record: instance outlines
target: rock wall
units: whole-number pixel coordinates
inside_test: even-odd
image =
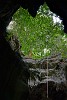
[[[2,34],[0,37],[0,100],[27,100],[28,94],[28,80],[29,76],[28,67],[23,61],[19,53],[18,52],[14,52],[11,48],[9,44],[6,40]]]
[[[52,81],[49,81],[48,84],[48,95],[47,92],[47,83],[43,83],[39,84],[38,85],[31,88],[30,88],[29,92],[30,90],[30,97],[29,95],[30,100],[67,100],[67,88],[64,83],[62,83],[58,84]]]

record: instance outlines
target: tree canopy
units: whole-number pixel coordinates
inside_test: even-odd
[[[54,24],[53,16],[59,17],[57,16],[51,12],[46,4],[44,4],[44,5],[40,7],[35,18],[31,17],[31,16],[28,12],[28,11],[22,8],[18,9],[18,10],[14,15],[12,21],[13,21],[13,25],[12,29],[10,29],[9,33],[18,35],[21,45],[22,45],[21,50],[24,54],[31,57],[35,59],[40,59],[44,57],[57,54],[61,54],[62,57],[65,58],[67,57],[67,35],[63,32],[63,28],[64,26],[62,25],[62,21],[60,24],[59,20],[57,23],[57,20]]]

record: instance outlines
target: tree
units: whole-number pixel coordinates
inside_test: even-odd
[[[35,18],[31,17],[31,16],[28,12],[27,10],[21,8],[14,14],[13,19],[14,23],[15,22],[13,29],[9,32],[12,33],[17,33],[21,44],[22,46],[21,50],[22,50],[24,54],[29,56],[35,59],[38,58],[36,59],[40,58],[40,59],[47,56],[55,54],[57,54],[61,53],[62,57],[65,57],[66,59],[67,55],[67,41],[66,36],[67,38],[66,34],[64,34],[63,30],[62,32],[63,27],[62,23],[57,22],[55,23],[54,23],[53,18],[54,14],[51,12],[50,11],[46,4],[42,6],[41,6]]]

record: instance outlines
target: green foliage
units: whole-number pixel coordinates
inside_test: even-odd
[[[22,50],[24,54],[29,56],[29,55],[35,59],[42,58],[53,54],[57,54],[61,53],[62,57],[67,57],[67,41],[66,36],[67,38],[66,34],[65,36],[62,30],[63,26],[61,25],[63,24],[57,23],[54,24],[52,16],[53,16],[53,13],[49,11],[49,7],[48,9],[47,5],[42,5],[44,6],[41,6],[35,18],[31,17],[31,16],[28,12],[27,10],[21,8],[19,9],[18,10],[14,15],[13,17],[13,21],[17,22],[16,23],[16,25],[14,25],[13,30],[10,32],[15,33],[17,33],[21,44],[22,46],[21,50]],[[45,47],[47,51],[44,51]]]

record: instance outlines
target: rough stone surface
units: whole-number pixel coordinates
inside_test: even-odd
[[[67,91],[66,93],[67,89],[67,88],[64,83],[58,84],[54,83],[56,82],[49,81],[48,84],[48,99],[47,96],[47,83],[43,83],[39,84],[38,85],[31,88],[30,91],[30,100],[67,100]]]
[[[27,84],[29,76],[28,68],[27,66],[23,61],[19,53],[18,52],[14,52],[11,48],[9,44],[1,34],[0,41],[0,100],[19,100],[24,99],[22,100],[27,100],[28,92],[28,86]]]

